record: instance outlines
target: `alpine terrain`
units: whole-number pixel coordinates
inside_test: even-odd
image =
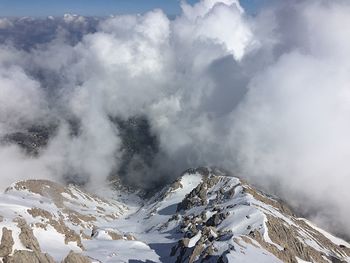
[[[0,197],[0,229],[1,233],[0,256],[3,262],[23,262],[30,263],[63,262],[67,263],[106,262],[350,262],[350,244],[317,227],[306,219],[297,217],[284,202],[260,191],[239,178],[233,177],[216,168],[188,169],[178,180],[150,196],[123,186],[121,182],[114,181],[109,191],[103,190],[102,198],[88,192],[73,185],[65,186],[46,180],[32,180],[20,181],[10,185]]]

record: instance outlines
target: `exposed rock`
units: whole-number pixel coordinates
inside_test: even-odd
[[[63,230],[65,238],[65,244],[68,244],[70,242],[76,242],[77,246],[81,248],[82,250],[86,250],[85,249],[82,243],[80,235],[79,235],[73,230],[67,227],[64,227]],[[61,225],[65,225],[63,224],[61,222]]]
[[[193,251],[189,259],[189,263],[192,263],[196,261],[201,255],[205,248],[204,244],[203,246],[200,242],[198,243],[197,244],[193,250]]]
[[[244,182],[231,179],[227,177],[213,175],[211,170],[208,175],[202,175],[202,182],[193,189],[178,205],[177,210],[182,212],[179,224],[181,230],[184,234],[183,238],[172,249],[171,255],[176,257],[176,262],[186,262],[212,260],[226,262],[226,255],[230,253],[230,246],[235,247],[229,243],[233,241],[241,247],[240,253],[244,253],[249,245],[269,252],[284,262],[297,263],[299,258],[305,261],[322,263],[329,262],[341,262],[349,256],[350,249],[345,246],[340,246],[335,244],[303,220],[297,219],[292,211],[284,202],[263,193]],[[254,222],[256,215],[250,213],[243,215],[239,212],[243,222],[241,235],[233,234],[229,229],[221,232],[217,230],[228,216],[235,214],[234,210],[241,211],[244,206],[250,207],[268,218],[259,225]],[[216,242],[228,242],[228,249],[222,247],[220,252],[214,250]],[[190,246],[190,241],[199,230],[203,234],[194,246]],[[198,173],[197,169],[189,170],[190,174]],[[197,207],[194,211],[189,209]],[[210,217],[206,219],[209,211]],[[231,201],[236,198],[236,203]],[[270,239],[265,239],[267,234]]]
[[[70,251],[70,252],[65,258],[62,262],[63,263],[90,263],[92,262],[88,257],[81,255],[83,254],[76,253],[72,251]]]
[[[209,176],[205,175],[201,183],[188,194],[186,196],[181,203],[179,203],[177,207],[177,211],[186,210],[187,210],[193,207],[198,206],[206,205],[207,203],[207,196],[208,190],[212,187],[218,182],[219,178],[220,177],[213,176]],[[202,170],[196,170],[196,171],[204,174],[208,174],[209,173],[206,169],[208,168],[202,168]]]
[[[91,238],[83,234],[85,230],[91,229],[95,224],[98,217],[106,221],[114,220],[119,216],[117,212],[121,213],[125,209],[123,205],[116,204],[112,201],[108,201],[92,194],[86,192],[74,186],[63,186],[59,184],[45,180],[28,180],[19,182],[8,188],[7,187],[6,193],[15,193],[18,191],[26,193],[33,193],[42,196],[51,200],[57,208],[58,213],[54,213],[38,207],[33,207],[26,210],[32,217],[37,219],[34,225],[47,230],[47,226],[51,226],[59,233],[63,234],[65,238],[65,243],[74,242],[83,250],[85,249],[82,244],[81,237]],[[72,228],[71,224],[78,227]],[[88,207],[89,203],[93,207]],[[68,220],[70,224],[66,224]],[[91,213],[88,211],[94,211]]]
[[[181,262],[187,262],[192,263],[196,261],[197,259],[201,257],[202,253],[205,249],[206,247],[204,244],[204,240],[202,239],[197,242],[195,246],[190,248],[189,245],[190,239],[186,238],[185,238],[178,242],[177,246],[173,247],[172,249],[171,256],[173,256],[177,255],[176,262],[180,263]]]
[[[41,253],[33,251],[21,250],[15,250],[13,256],[6,257],[3,259],[4,263],[55,263],[54,259],[49,255],[45,253]]]
[[[37,217],[41,217],[47,219],[52,219],[53,215],[49,212],[45,210],[40,208],[35,207],[30,209],[29,209],[26,211],[34,217],[34,218]]]
[[[23,218],[16,218],[16,221],[21,231],[20,235],[19,233],[19,238],[22,244],[28,249],[30,249],[34,251],[35,252],[41,252],[40,246],[38,241],[34,235],[32,230],[27,223]]]
[[[63,202],[66,199],[62,196],[62,192],[63,193],[69,194],[72,198],[78,199],[74,195],[63,186],[59,184],[46,180],[24,180],[26,181],[21,181],[16,183],[15,185],[8,188],[7,188],[5,192],[8,192],[14,189],[19,191],[24,190],[26,190],[44,197],[50,198],[55,205],[60,208],[64,207]]]
[[[68,242],[76,242],[79,247],[84,250],[85,249],[82,244],[80,235],[78,234],[73,230],[66,226],[66,224],[65,224],[62,216],[57,220],[53,218],[53,215],[49,212],[45,210],[37,208],[33,208],[27,210],[29,214],[30,214],[34,217],[39,217],[39,216],[47,220],[46,224],[36,224],[36,226],[46,229],[47,224],[48,224],[55,228],[56,231],[64,235],[65,237],[65,243],[68,244]],[[73,215],[68,215],[68,218],[71,219]]]
[[[256,230],[251,233],[251,238],[252,237],[263,247],[284,262],[292,263],[296,263],[298,262],[297,258],[310,262],[314,262],[325,263],[330,262],[326,259],[327,255],[317,250],[311,246],[307,245],[307,243],[302,242],[303,238],[298,232],[298,229],[294,226],[289,226],[282,219],[274,217],[267,215],[268,219],[267,224],[269,237],[270,237],[273,243],[277,244],[283,248],[283,250],[281,250],[272,244],[266,242],[263,238],[261,234]],[[322,246],[326,247],[324,244]]]
[[[99,211],[104,217],[108,216],[115,217],[117,216],[114,214],[107,214],[106,216],[106,211],[102,211],[103,205],[112,206],[114,205],[111,202],[106,200],[91,193],[89,193],[77,187],[71,185],[69,186],[64,186],[60,184],[50,181],[46,180],[24,180],[26,181],[21,181],[8,188],[7,188],[5,192],[10,192],[14,190],[20,191],[22,190],[26,190],[32,193],[37,194],[50,199],[58,208],[62,208],[64,212],[67,212],[67,214],[71,214],[76,218],[71,218],[79,224],[79,221],[90,222],[92,223],[96,221],[96,217],[91,215],[81,214],[69,208],[65,204],[65,202],[70,203],[74,203],[74,201],[78,201],[80,197],[80,199],[85,199],[92,202],[99,206]],[[77,193],[79,196],[78,198]]]
[[[218,236],[218,232],[216,228],[211,226],[207,227],[206,225],[204,228],[203,226],[202,234],[204,238],[210,240],[208,241],[212,241],[215,240]]]
[[[9,230],[5,227],[3,227],[2,230],[2,235],[0,247],[0,257],[5,257],[12,253],[12,249],[14,244],[14,241],[12,235],[12,230]]]
[[[96,227],[95,226],[92,230],[91,234],[91,238],[98,238],[100,232],[104,233],[103,232],[111,237],[112,240],[136,240],[136,239],[132,234],[128,233],[126,234],[117,230],[118,229],[109,229],[111,228],[105,229],[100,229]]]
[[[106,232],[108,233],[108,234],[112,239],[113,240],[120,240],[124,238],[124,234],[123,236],[122,234],[111,231]]]
[[[279,210],[283,213],[288,215],[293,216],[294,214],[290,208],[281,200],[277,200],[270,198],[261,192],[256,189],[253,189],[252,187],[245,183],[243,186],[244,191],[247,193],[252,195],[255,199],[260,201],[264,203],[272,206]]]
[[[133,223],[145,224],[144,234],[149,233],[153,235],[160,233],[178,241],[172,248],[169,261],[184,262],[226,262],[231,258],[240,258],[254,250],[263,257],[280,260],[289,263],[297,263],[299,259],[310,262],[348,262],[350,255],[350,246],[345,242],[337,242],[304,219],[297,218],[283,202],[260,191],[236,178],[216,175],[210,168],[192,169],[191,172],[197,175],[179,179],[173,184],[159,192],[154,198],[145,201],[138,211],[130,211],[130,215],[135,216]],[[24,198],[28,195],[35,200],[34,205],[29,202],[24,214],[17,213],[16,221],[20,230],[19,240],[31,251],[17,251],[12,255],[13,241],[18,240],[17,236],[12,239],[11,230],[4,229],[0,249],[0,256],[3,255],[5,262],[53,262],[49,256],[41,253],[39,244],[33,234],[31,226],[63,234],[65,243],[74,242],[83,250],[81,238],[92,239],[91,244],[99,242],[113,242],[117,245],[125,240],[136,240],[133,235],[118,231],[118,227],[125,226],[124,231],[133,231],[128,226],[119,222],[112,223],[105,217],[114,216],[118,206],[109,206],[102,200],[74,187],[65,187],[39,180],[31,180],[15,184],[7,191],[19,194],[19,198]],[[89,258],[77,253],[70,252],[63,262],[92,262]],[[163,253],[155,250],[162,260]],[[112,252],[110,257],[119,257]],[[8,218],[3,225],[8,226]],[[109,239],[121,241],[115,243]],[[46,200],[53,200],[53,205]],[[185,187],[184,182],[189,182]],[[14,225],[12,229],[18,229]]]
[[[134,238],[134,236],[130,234],[125,234],[127,235],[123,235],[125,236],[127,240],[131,241],[132,240],[137,240],[135,236]]]
[[[226,218],[226,214],[224,213],[217,213],[212,216],[212,217],[207,220],[206,225],[207,226],[217,226]]]
[[[189,246],[190,238],[183,238],[181,241],[181,246],[188,248]]]
[[[335,253],[344,256],[350,257],[350,248],[343,245],[337,245],[332,242],[321,233],[320,232],[313,228],[303,220],[301,219],[294,219],[293,221],[301,228],[306,231],[311,236],[316,240],[317,240],[324,246],[328,248],[334,252]]]
[[[180,188],[183,188],[183,185],[181,183],[181,178],[180,178],[174,182],[169,188],[173,191],[174,191]]]

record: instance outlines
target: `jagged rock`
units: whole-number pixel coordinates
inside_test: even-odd
[[[65,236],[65,244],[68,244],[70,242],[75,242],[79,248],[80,247],[83,250],[85,250],[84,246],[83,246],[80,235],[79,235],[73,230],[69,228],[61,221],[62,231],[60,232],[63,232]]]
[[[180,181],[180,179],[178,179],[172,184],[171,184],[170,188],[173,192],[174,191],[180,188],[183,188],[183,186]]]
[[[137,240],[134,236],[130,234],[127,234],[125,235],[126,239],[130,241],[131,240]]]
[[[57,183],[45,180],[26,180],[14,184],[6,189],[7,194],[22,192],[39,195],[52,201],[59,212],[53,213],[40,205],[29,208],[27,211],[35,220],[35,227],[39,227],[45,230],[52,226],[57,232],[63,234],[65,243],[74,242],[83,250],[85,249],[80,238],[89,238],[84,231],[92,228],[95,224],[98,218],[109,221],[117,218],[123,207],[106,200],[98,197],[74,186],[64,186]],[[90,213],[88,207],[85,207],[87,203],[94,206],[90,210],[96,209],[96,212]],[[73,229],[70,224],[78,227]]]
[[[205,246],[204,246],[200,243],[196,245],[189,259],[189,263],[192,263],[196,261],[201,255],[201,254],[204,250]]]
[[[207,226],[217,226],[226,218],[226,214],[222,213],[217,213],[215,214],[207,220],[206,225]]]
[[[329,262],[325,253],[319,251],[314,248],[313,247],[301,242],[302,238],[298,232],[297,224],[304,224],[295,220],[296,225],[289,226],[283,219],[267,215],[268,220],[267,224],[269,236],[274,243],[278,244],[284,248],[283,252],[276,247],[266,242],[258,231],[256,230],[250,235],[261,244],[261,246],[275,255],[284,262],[292,263],[296,263],[299,261],[295,258],[300,258],[303,260],[313,262],[325,263]],[[342,250],[342,251],[316,230],[309,227],[305,224],[303,228],[310,236],[317,235],[318,242],[322,242],[323,246],[326,246],[335,252],[348,254],[350,250]],[[332,262],[339,260],[336,256],[332,256]]]
[[[14,244],[14,241],[12,235],[12,230],[9,230],[5,227],[3,227],[2,230],[2,235],[0,247],[0,257],[5,257],[12,253],[12,249]]]
[[[119,240],[123,239],[124,235],[122,235],[122,234],[111,231],[106,232],[108,233],[108,234],[112,239],[113,240]]]
[[[66,256],[62,262],[63,263],[90,263],[92,262],[88,257],[81,255],[83,254],[76,253],[72,251],[70,251],[70,253]]]
[[[274,207],[279,210],[283,213],[288,215],[293,216],[294,214],[290,208],[281,200],[275,200],[266,196],[265,194],[261,192],[256,189],[254,189],[250,186],[246,184],[244,184],[243,191],[253,196],[255,199],[260,201],[266,204],[268,204]]]
[[[304,221],[296,218],[294,214],[283,201],[276,199],[261,192],[241,180],[232,180],[227,177],[213,176],[211,171],[208,175],[202,175],[202,181],[188,193],[176,209],[183,214],[179,223],[180,229],[184,235],[180,242],[172,248],[172,256],[176,257],[176,262],[186,262],[210,260],[226,262],[228,254],[232,253],[230,248],[232,240],[244,251],[248,245],[267,251],[284,262],[297,263],[299,258],[309,262],[340,262],[349,256],[349,248],[345,246],[338,246]],[[229,228],[224,231],[217,231],[224,220],[234,215],[236,210],[241,211],[247,209],[243,207],[251,207],[260,213],[262,218],[268,218],[258,226],[255,221],[256,214],[249,212],[245,214],[239,213],[244,226],[238,240]],[[219,252],[214,250],[216,242],[228,242],[228,248]],[[191,240],[197,231],[201,231],[201,236],[194,246],[189,245]],[[309,238],[324,249],[324,251],[315,249],[309,242]],[[198,174],[198,170],[194,169],[187,172],[191,174]],[[283,221],[283,215],[291,221]],[[230,200],[235,199],[240,202],[234,203]],[[267,241],[266,234],[272,241]],[[272,213],[265,210],[274,209]],[[206,219],[209,211],[210,217]],[[220,183],[218,188],[217,183]]]
[[[189,245],[190,239],[188,238],[183,238],[181,242],[181,245],[184,247],[189,247]]]
[[[146,199],[135,213],[134,208],[121,220],[128,220],[130,215],[134,217],[131,222],[140,228],[139,242],[133,242],[134,236],[117,230],[133,232],[135,228],[122,221],[105,220],[107,214],[114,214],[120,205],[112,205],[113,201],[104,201],[74,187],[65,187],[42,180],[31,180],[13,184],[7,191],[16,201],[15,205],[27,196],[36,201],[32,206],[29,201],[24,213],[13,210],[19,230],[12,233],[20,234],[19,238],[14,236],[14,241],[19,241],[32,251],[18,251],[13,255],[9,254],[12,248],[0,245],[0,249],[7,250],[3,253],[5,262],[51,262],[49,256],[42,254],[31,229],[40,228],[40,231],[53,231],[62,235],[65,244],[61,241],[60,247],[71,242],[83,249],[81,239],[91,239],[88,244],[96,245],[98,251],[89,251],[95,255],[97,260],[104,261],[105,255],[99,254],[100,242],[108,249],[121,244],[122,249],[110,252],[110,261],[129,257],[129,251],[123,256],[125,245],[140,243],[145,234],[155,235],[160,234],[162,238],[171,238],[177,241],[170,251],[160,251],[146,243],[142,247],[142,253],[152,251],[153,255],[148,258],[157,261],[157,255],[160,261],[193,262],[227,262],[234,258],[238,263],[255,250],[257,257],[264,257],[265,262],[280,260],[284,262],[295,263],[300,259],[310,262],[350,262],[350,245],[319,229],[306,220],[296,217],[290,209],[281,201],[263,193],[237,178],[213,174],[213,170],[202,170],[195,169],[192,174],[186,175],[161,191],[151,199]],[[89,258],[72,252],[62,262],[91,262]],[[2,225],[7,227],[12,223],[11,229],[18,229],[7,217]],[[40,242],[45,242],[45,235],[38,235]],[[53,251],[57,248],[51,246],[49,251]],[[162,257],[167,254],[172,258]],[[3,207],[9,207],[7,202]],[[176,213],[176,207],[181,209]],[[3,239],[8,239],[4,233]]]
[[[215,176],[210,176],[205,175],[203,178],[202,182],[187,195],[186,196],[181,203],[178,204],[177,208],[177,212],[183,210],[187,210],[193,207],[198,206],[206,205],[207,203],[207,196],[208,190],[212,187],[218,182],[219,178]],[[210,173],[206,170],[202,171],[203,170],[198,171],[204,174]],[[207,168],[202,168],[205,169]]]
[[[16,219],[19,229],[20,227],[21,233],[19,234],[19,238],[22,244],[28,249],[30,249],[36,252],[41,252],[40,246],[38,241],[35,236],[34,237],[33,231],[29,226],[25,220],[21,218],[18,218]]]
[[[7,257],[4,258],[4,263],[55,263],[54,259],[49,255],[45,253],[41,253],[32,251],[22,250],[15,250],[13,256]]]
[[[192,263],[196,261],[199,258],[206,247],[202,239],[197,242],[195,246],[190,248],[189,245],[190,239],[186,238],[185,238],[178,242],[177,246],[173,247],[172,249],[171,256],[175,256],[178,251],[178,255],[176,259],[176,262],[180,263],[181,262],[187,262]]]
[[[204,239],[208,239],[211,242],[217,238],[218,236],[217,229],[215,227],[209,226],[204,226],[202,232],[202,236],[206,238]]]
[[[46,225],[48,224],[55,228],[56,231],[64,235],[65,237],[65,243],[68,244],[68,242],[76,242],[79,247],[84,250],[84,248],[82,244],[80,235],[79,235],[73,230],[66,226],[66,225],[62,217],[62,216],[57,220],[54,219],[53,215],[49,212],[45,210],[37,208],[33,208],[27,210],[29,214],[31,214],[34,218],[37,217],[45,218],[47,221],[47,224],[42,224],[42,223],[36,225],[39,227],[46,228]],[[74,211],[72,211],[72,212],[68,214],[68,219],[69,217],[70,222],[74,223],[77,225],[81,221],[77,221],[76,218],[78,213],[74,213]]]

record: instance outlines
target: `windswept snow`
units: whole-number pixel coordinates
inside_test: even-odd
[[[4,194],[0,194],[0,231],[4,227],[12,230],[15,243],[13,249],[21,250],[26,249],[19,238],[20,232],[16,218],[23,218],[33,230],[34,236],[38,239],[42,252],[48,252],[58,263],[72,250],[87,256],[94,262],[192,262],[210,257],[214,263],[220,258],[229,262],[283,262],[292,258],[299,262],[308,262],[309,255],[328,263],[328,256],[336,257],[349,263],[350,245],[344,241],[315,226],[307,220],[294,217],[281,203],[257,191],[237,178],[225,176],[212,169],[202,168],[189,171],[171,185],[166,187],[151,198],[143,200],[137,193],[108,190],[105,199],[95,196],[73,186],[64,187],[48,181],[28,181],[11,185]],[[301,244],[304,250],[293,250]]]

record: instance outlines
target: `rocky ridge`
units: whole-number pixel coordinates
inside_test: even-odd
[[[256,189],[243,180],[229,176],[217,169],[199,168],[188,170],[172,184],[164,188],[151,198],[143,201],[129,192],[124,194],[120,191],[111,198],[101,198],[74,186],[63,186],[46,180],[28,180],[12,184],[0,197],[0,227],[1,231],[0,258],[5,262],[126,262],[130,260],[158,262],[328,262],[350,262],[350,244],[315,226],[305,219],[297,217],[285,203]]]

